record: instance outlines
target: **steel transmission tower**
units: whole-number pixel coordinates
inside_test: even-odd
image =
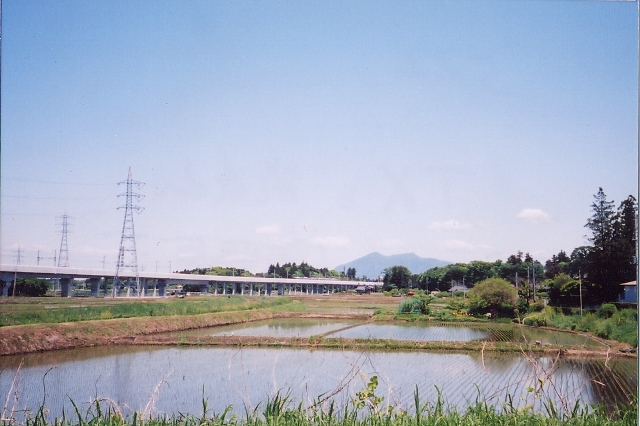
[[[132,178],[131,166],[129,168],[127,181],[119,182],[117,185],[126,184],[126,192],[117,196],[124,196],[126,201],[124,206],[118,207],[118,209],[124,208],[125,212],[120,245],[118,259],[116,265],[116,272],[114,278],[112,296],[117,296],[120,285],[123,281],[121,280],[120,276],[124,271],[129,270],[135,274],[137,296],[141,295],[140,281],[139,277],[137,259],[133,215],[134,209],[137,213],[141,213],[144,208],[133,204],[133,198],[139,201],[145,196],[133,192],[134,185],[139,189],[144,184],[141,182],[133,181]],[[127,285],[127,297],[131,288]]]
[[[69,267],[69,261],[67,240],[68,230],[68,220],[69,216],[65,213],[62,217],[62,236],[59,255],[57,263],[57,267]]]

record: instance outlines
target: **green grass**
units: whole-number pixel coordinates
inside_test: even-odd
[[[551,307],[546,307],[543,311],[532,314],[524,318],[524,323],[528,325],[534,325],[551,326],[560,329],[588,332],[605,339],[615,340],[626,343],[637,348],[638,342],[638,328],[637,311],[634,309],[628,309],[616,310],[605,315],[612,315],[607,317],[601,312],[591,312],[585,313],[582,317],[578,314],[570,315],[564,315],[562,312]]]
[[[609,425],[616,426],[637,425],[637,403],[607,412],[602,407],[588,406],[579,403],[570,407],[556,407],[550,402],[543,404],[545,413],[534,413],[530,408],[516,408],[511,401],[506,401],[500,409],[479,400],[465,410],[459,410],[454,407],[447,407],[439,394],[437,401],[424,403],[420,400],[417,388],[414,392],[414,405],[406,411],[387,405],[382,396],[376,395],[377,377],[373,376],[366,387],[359,392],[344,408],[340,408],[332,401],[318,398],[307,408],[301,403],[296,404],[289,395],[280,392],[253,410],[245,408],[243,415],[237,415],[230,405],[221,413],[210,412],[206,399],[202,401],[202,413],[197,414],[159,415],[154,417],[136,412],[131,415],[123,416],[117,407],[96,402],[84,414],[72,400],[74,412],[51,421],[47,419],[45,408],[41,408],[33,415],[29,415],[21,422],[7,416],[0,421],[3,426],[22,424],[33,426],[193,426],[199,425],[264,426],[429,426],[523,425],[542,426],[576,425],[591,426]]]
[[[113,299],[103,299],[93,300],[85,305],[82,300],[76,300],[74,305],[62,302],[52,305],[50,300],[42,299],[37,303],[29,305],[18,303],[14,305],[3,303],[0,318],[0,326],[49,323],[73,322],[91,320],[159,316],[190,315],[228,311],[234,311],[265,308],[283,308],[283,305],[291,304],[291,299],[280,297],[255,297],[247,298],[238,296],[226,297],[215,297],[197,296],[199,297],[180,299],[175,298],[165,299],[119,300],[115,303]]]

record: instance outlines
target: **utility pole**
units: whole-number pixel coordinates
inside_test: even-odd
[[[21,261],[21,250],[20,246],[18,247],[16,258],[16,270],[15,268],[14,273],[13,288],[12,297],[16,297],[17,274],[17,265],[20,265]]]
[[[144,184],[141,182],[133,181],[131,167],[129,167],[128,176],[126,181],[120,182],[117,185],[126,184],[126,192],[118,195],[118,197],[125,196],[125,206],[118,207],[118,209],[125,209],[120,245],[113,285],[112,297],[117,296],[117,290],[121,282],[120,274],[127,269],[135,273],[136,289],[138,296],[141,295],[140,281],[138,269],[133,214],[134,209],[137,213],[141,213],[144,208],[133,204],[133,198],[139,201],[144,197],[142,194],[134,193],[133,188],[134,184],[139,189]],[[127,295],[129,295],[130,288],[127,286]]]
[[[536,276],[535,259],[534,261],[532,257],[531,264],[531,268],[533,287],[533,300],[535,303],[536,299]]]
[[[582,286],[581,273],[581,269],[579,269],[579,285],[580,303],[580,313],[581,317],[583,316],[583,312],[582,293]]]

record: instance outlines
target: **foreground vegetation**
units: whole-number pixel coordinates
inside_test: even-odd
[[[507,402],[499,409],[477,398],[476,402],[464,410],[446,406],[441,396],[434,402],[421,403],[417,387],[414,393],[414,406],[406,411],[384,404],[384,398],[376,395],[377,377],[373,376],[366,387],[359,392],[344,408],[339,408],[334,402],[319,398],[308,408],[303,408],[302,402],[296,405],[289,397],[278,392],[273,398],[269,398],[260,410],[260,405],[252,410],[245,408],[244,415],[238,416],[230,405],[221,413],[214,413],[207,409],[207,401],[203,400],[202,414],[182,414],[170,416],[152,416],[147,413],[140,413],[124,416],[118,406],[110,405],[105,409],[99,400],[83,415],[74,402],[75,413],[51,421],[47,419],[46,409],[40,408],[34,416],[29,416],[19,422],[11,416],[2,416],[1,425],[25,424],[32,426],[84,426],[183,426],[206,425],[259,426],[412,426],[449,425],[453,426],[480,425],[527,425],[538,426],[573,425],[593,426],[606,425],[636,425],[638,417],[637,404],[623,406],[607,411],[603,406],[587,406],[579,402],[573,407],[557,407],[550,400],[542,404],[545,413],[534,412],[530,405],[519,409],[512,400]]]
[[[541,311],[530,315],[524,318],[523,322],[525,325],[544,326],[551,326],[563,330],[567,330],[588,332],[598,337],[606,339],[615,340],[626,343],[634,347],[638,346],[638,330],[637,311],[634,309],[626,309],[618,310],[613,304],[605,304],[596,311],[587,313],[583,315],[576,313],[565,315],[561,310],[550,307],[546,307]]]

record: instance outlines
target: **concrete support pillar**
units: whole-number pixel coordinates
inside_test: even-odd
[[[70,278],[60,278],[61,292],[61,297],[71,297],[72,283],[72,279]]]
[[[284,295],[284,284],[280,283],[278,283],[277,286],[277,293],[279,296]]]
[[[167,284],[166,280],[160,279],[157,282],[157,286],[158,296],[161,297],[165,297],[166,295],[166,290]]]
[[[223,291],[222,294],[225,295],[226,295],[227,291],[227,284],[228,283],[224,282],[222,284]]]
[[[270,283],[266,284],[266,294],[267,296],[271,296],[272,286],[272,285],[273,284]]]
[[[101,278],[97,277],[93,277],[89,279],[91,292],[91,297],[99,297],[99,293],[100,285]]]
[[[254,285],[255,284],[251,283],[250,282],[249,287],[250,296],[253,296],[254,286]]]
[[[11,281],[0,281],[0,283],[1,293],[2,297],[8,297],[9,286],[10,287],[12,283]]]
[[[147,278],[140,278],[140,291],[138,295],[140,297],[145,297],[147,296],[148,288],[148,283]]]

